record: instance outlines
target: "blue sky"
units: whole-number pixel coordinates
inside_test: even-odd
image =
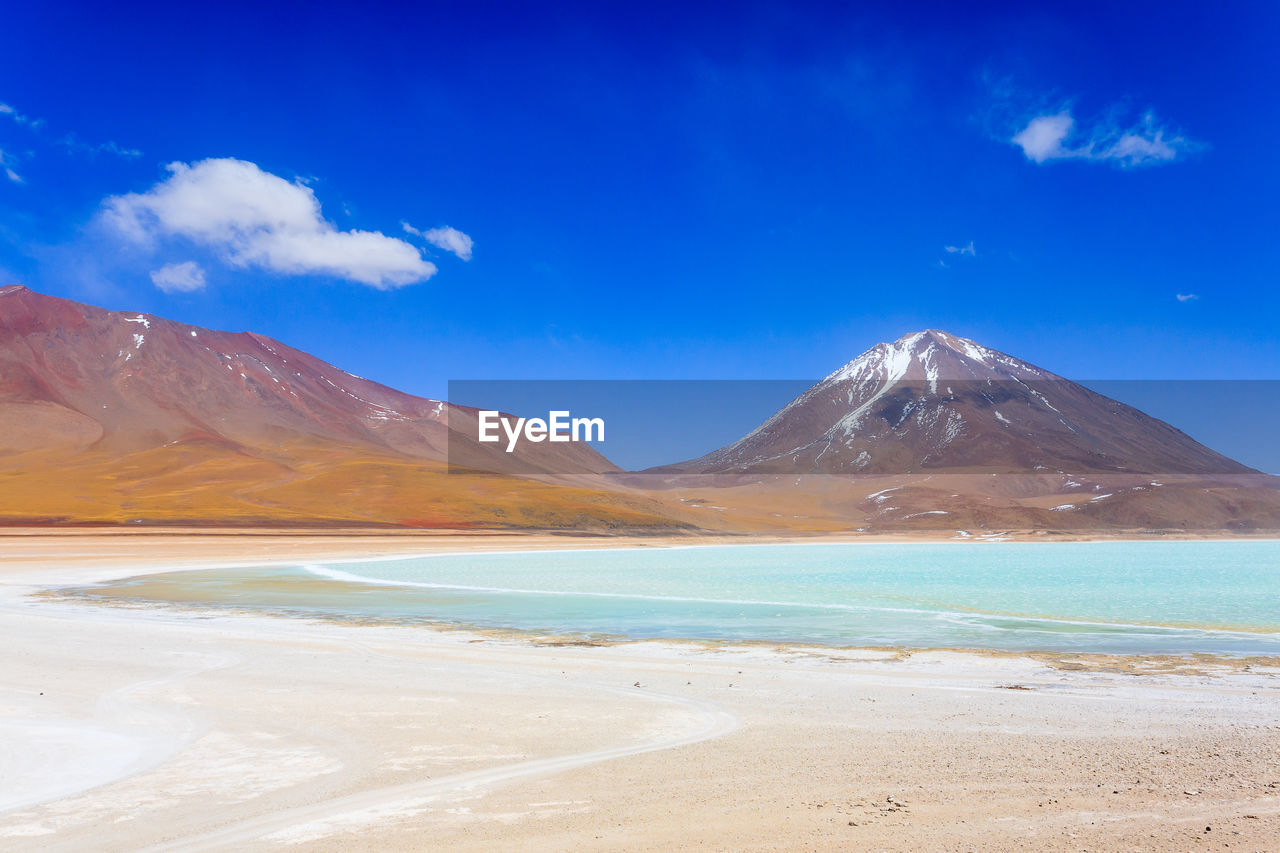
[[[358,373],[425,396],[443,396],[450,378],[817,378],[877,342],[925,327],[947,328],[1074,378],[1280,378],[1278,102],[1280,6],[1261,3],[1209,4],[874,4],[652,4],[210,5],[203,8],[10,3],[0,42],[0,280],[119,309],[142,310],[200,325],[267,333]]]

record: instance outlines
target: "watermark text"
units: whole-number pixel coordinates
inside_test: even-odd
[[[505,433],[506,452],[511,453],[521,439],[536,443],[544,441],[555,442],[581,442],[604,441],[604,419],[598,418],[572,417],[568,410],[549,410],[547,419],[515,417],[503,414],[495,410],[482,410],[478,412],[478,441],[488,443],[501,442]]]

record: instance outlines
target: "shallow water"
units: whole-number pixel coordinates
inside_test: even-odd
[[[1280,655],[1280,541],[948,544],[760,545],[456,554],[279,567],[203,570],[131,579],[89,590],[90,594],[341,617],[433,622],[567,634],[599,634],[637,638],[692,638],[809,643],[846,646],[890,646],[1131,653]]]

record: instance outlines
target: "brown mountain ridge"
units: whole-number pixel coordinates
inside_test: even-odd
[[[261,334],[214,331],[144,314],[111,311],[10,286],[0,289],[0,468],[6,485],[0,498],[0,518],[26,522],[365,523],[419,526],[672,526],[640,501],[577,486],[501,476],[508,467],[569,477],[617,470],[605,458],[585,444],[523,444],[515,461],[495,445],[476,443],[476,410],[406,394],[349,373]],[[448,453],[455,467],[475,467],[488,476],[446,473]]]
[[[666,531],[684,529],[738,532],[947,531],[960,538],[1002,531],[1280,529],[1279,482],[1204,447],[1167,424],[1039,368],[946,332],[930,330],[878,345],[824,379],[738,441],[703,457],[638,474],[624,473],[586,444],[521,443],[515,456],[476,440],[476,409],[406,394],[352,374],[261,334],[214,331],[145,314],[111,311],[9,285],[0,290],[0,524],[154,524],[463,527]]]

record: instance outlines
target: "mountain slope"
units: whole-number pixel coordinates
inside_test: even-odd
[[[1045,370],[956,335],[930,329],[875,346],[810,388],[738,441],[696,459],[622,477],[625,482],[665,490],[693,506],[765,524],[817,530],[850,529],[875,532],[949,530],[959,539],[1000,530],[1064,531],[1280,530],[1280,478],[1264,475],[1211,450],[1167,424]]]
[[[0,293],[0,521],[117,523],[136,520],[195,523],[406,524],[417,526],[667,526],[655,503],[569,484],[457,473],[459,466],[490,472],[552,472],[564,476],[617,470],[587,444],[522,443],[515,455],[476,440],[476,410],[409,395],[345,372],[313,356],[257,334],[218,332],[142,314],[114,312],[8,285]]]
[[[1252,470],[1213,451],[1165,423],[1033,365],[946,332],[927,330],[873,347],[802,394],[741,440],[696,460],[658,470],[699,473],[771,473],[888,474],[930,472],[1030,472],[1042,470],[1070,470],[1077,473],[1248,474]]]
[[[144,314],[115,312],[39,294],[20,286],[0,287],[0,419],[15,423],[39,423],[41,428],[13,430],[2,440],[10,451],[48,446],[48,434],[65,447],[127,452],[192,441],[221,443],[230,448],[287,449],[308,445],[331,445],[443,462],[454,452],[454,465],[472,464],[490,471],[504,471],[514,460],[497,446],[476,443],[475,410],[403,393],[346,372],[308,354],[258,334],[213,331]],[[523,444],[519,470],[527,472],[598,473],[617,469],[587,444]]]

